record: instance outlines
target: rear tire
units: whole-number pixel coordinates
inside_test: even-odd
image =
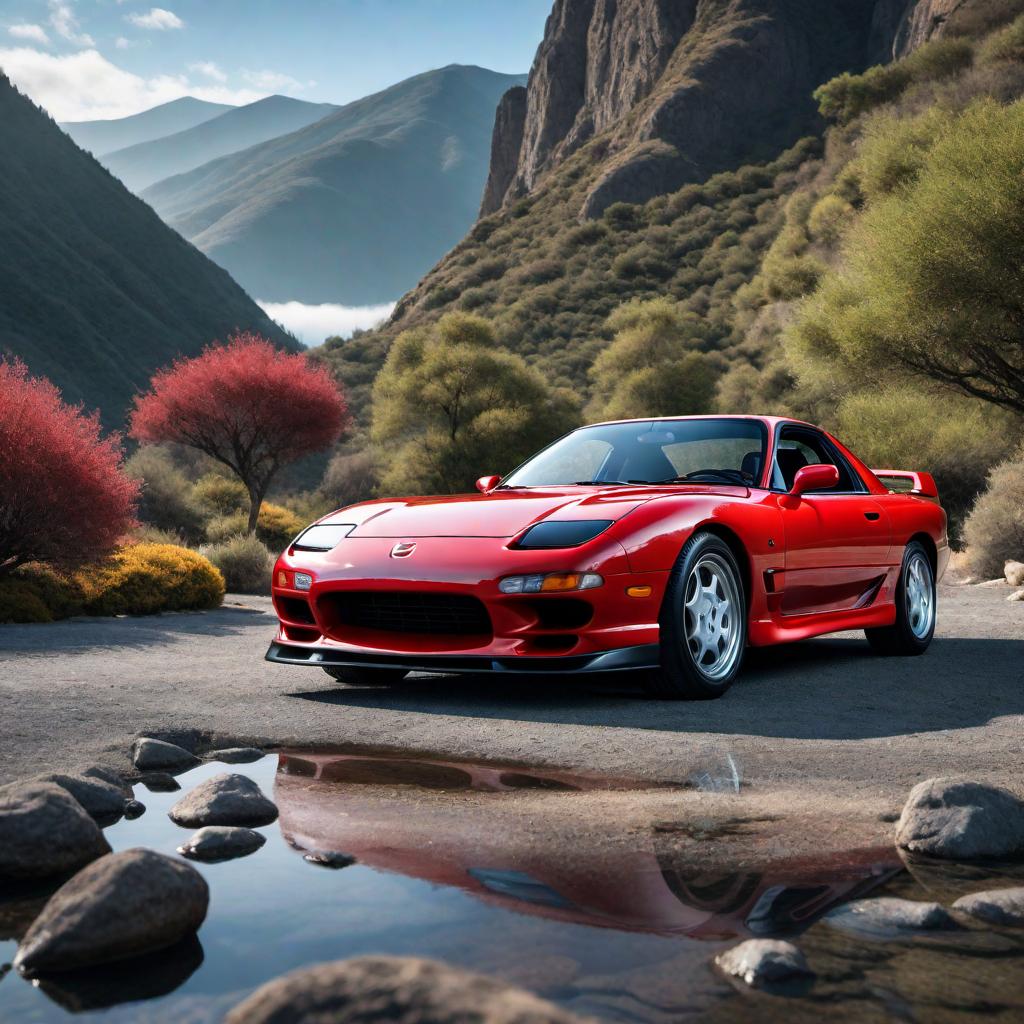
[[[747,641],[747,611],[741,574],[734,555],[726,543],[713,533],[697,532],[685,544],[671,572],[660,615],[661,666],[645,674],[645,688],[653,696],[664,699],[715,699],[726,692],[740,669]]]
[[[408,674],[407,670],[382,668],[367,668],[351,666],[341,667],[324,667],[324,671],[334,679],[352,686],[378,687],[393,685],[402,681]]]
[[[918,656],[926,651],[933,637],[936,619],[936,594],[934,574],[930,560],[924,547],[919,541],[912,541],[905,549],[900,575],[897,582],[895,598],[896,610],[896,621],[893,626],[864,629],[867,639],[874,652],[888,656]]]

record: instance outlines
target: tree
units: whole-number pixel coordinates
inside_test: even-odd
[[[107,556],[133,525],[139,485],[122,472],[122,450],[119,436],[101,437],[98,414],[88,415],[62,401],[58,389],[45,378],[31,378],[23,362],[0,360],[0,576],[29,561],[44,562],[62,570]]]
[[[587,411],[592,419],[612,419],[696,414],[710,411],[714,401],[715,386],[723,365],[720,356],[700,351],[708,338],[708,330],[701,318],[667,299],[627,302],[614,311],[608,320],[608,327],[616,333],[613,342],[598,355],[591,370],[592,400]]]
[[[278,469],[305,455],[326,448],[339,438],[349,419],[345,399],[326,368],[312,364],[306,356],[282,352],[261,336],[243,331],[232,336],[226,345],[209,347],[198,357],[179,360],[153,377],[150,392],[137,397],[131,416],[131,435],[142,442],[177,442],[197,449],[231,469],[244,484],[249,498],[248,533],[255,532],[260,506]]]
[[[530,453],[576,423],[578,409],[569,395],[550,389],[541,375],[517,356],[498,347],[490,324],[480,317],[451,312],[432,325],[403,332],[395,340],[374,386],[372,432],[382,463],[381,487],[392,494],[420,491],[449,493],[470,488],[474,479],[484,473],[510,470]]]
[[[874,386],[899,374],[915,376],[1018,413],[1024,413],[1024,178],[1024,102],[1003,106],[987,99],[971,106],[957,119],[940,128],[924,154],[919,170],[899,187],[870,203],[847,237],[842,267],[827,275],[788,333],[787,343],[804,380],[825,375],[841,386]]]

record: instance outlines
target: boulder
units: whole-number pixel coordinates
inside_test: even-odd
[[[1002,889],[979,892],[962,897],[953,903],[953,909],[995,925],[1004,926],[1024,926],[1024,887]]]
[[[32,976],[75,969],[120,960],[169,947],[195,933],[205,918],[209,899],[208,885],[197,870],[184,862],[149,850],[134,849],[102,857],[82,870],[55,892],[22,940],[13,964],[23,975]]]
[[[171,819],[180,825],[197,828],[208,825],[260,826],[269,824],[276,820],[278,813],[276,806],[262,793],[258,785],[247,777],[237,774],[226,773],[214,777],[197,786],[176,803],[169,813]]]
[[[159,793],[164,792],[173,792],[181,789],[180,783],[171,775],[165,772],[146,772],[138,780],[151,792]]]
[[[247,855],[262,847],[266,841],[265,836],[248,828],[229,826],[207,826],[200,829],[186,842],[177,849],[179,853],[191,859],[207,861],[221,861]]]
[[[1016,602],[1024,601],[1024,588],[1022,588],[1014,591],[1006,597],[1006,600]]]
[[[1024,562],[1013,560],[1007,560],[1004,565],[1004,576],[1007,582],[1016,587],[1024,587]]]
[[[479,1024],[577,1024],[582,1019],[527,992],[481,975],[425,959],[406,957],[368,956],[301,969],[263,985],[227,1015],[225,1024],[315,1024],[335,1020],[353,1024],[387,1021],[397,1024],[450,1024],[459,1020]]]
[[[6,787],[0,794],[0,878],[29,879],[69,873],[110,852],[110,847],[96,823],[66,789],[53,783],[33,781]]]
[[[1024,852],[1024,803],[1007,790],[981,783],[938,777],[921,783],[912,790],[896,828],[896,844],[902,848],[935,857],[962,860],[1007,857]]]
[[[807,977],[813,974],[801,950],[789,942],[778,940],[752,939],[743,942],[716,957],[715,962],[719,969],[751,986],[757,986],[779,982],[802,976]]]
[[[105,822],[115,820],[123,814],[125,802],[130,796],[130,789],[126,794],[123,779],[116,783],[101,775],[90,774],[97,769],[92,769],[84,773],[52,773],[38,777],[39,781],[50,782],[66,790],[83,808],[92,818]]]
[[[211,751],[205,755],[207,760],[228,763],[250,763],[260,760],[265,752],[255,747],[232,747]]]
[[[126,801],[124,808],[124,817],[130,820],[134,820],[140,817],[145,813],[146,809],[145,805],[134,799]]]
[[[879,938],[899,937],[903,935],[924,931],[951,930],[959,927],[952,915],[938,903],[903,899],[892,897],[879,897],[853,901],[834,908],[823,916],[827,923],[844,931]]]
[[[196,766],[201,760],[189,751],[175,744],[156,739],[143,737],[136,740],[133,749],[133,764],[141,771],[180,772]]]
[[[332,869],[339,869],[351,866],[357,862],[357,858],[351,855],[336,851],[313,851],[303,855],[303,860],[311,864]]]

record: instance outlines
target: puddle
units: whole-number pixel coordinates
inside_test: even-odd
[[[648,830],[616,836],[601,832],[550,830],[532,797],[570,809],[574,792],[631,788],[626,780],[425,759],[394,759],[294,752],[246,765],[205,764],[178,777],[183,790],[225,770],[251,776],[279,804],[280,821],[261,830],[268,843],[249,858],[196,866],[211,883],[211,911],[195,942],[130,964],[53,978],[37,987],[0,968],[0,1021],[68,1020],[213,1023],[261,983],[303,965],[371,953],[430,956],[504,978],[583,1015],[614,1021],[822,1019],[978,1020],[1002,1013],[1005,1019],[1024,1019],[1024,931],[971,931],[941,944],[915,941],[886,944],[845,935],[817,921],[830,908],[868,893],[948,900],[965,891],[977,891],[995,869],[904,866],[888,848],[861,850],[836,857],[733,870],[712,869],[675,850],[674,835],[701,840],[756,831],[764,823],[754,817],[722,823],[658,822]],[[713,955],[742,938],[797,935],[819,977],[796,997],[740,992],[711,969]],[[105,830],[113,849],[147,846],[170,855],[188,834],[166,816],[181,793],[153,793],[141,786],[135,790],[148,812]],[[0,965],[12,960],[16,935],[39,909],[46,893],[37,890],[0,903]],[[1000,884],[1022,884],[1020,866],[1001,873]]]

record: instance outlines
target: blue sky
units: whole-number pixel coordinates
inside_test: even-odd
[[[277,92],[312,100],[345,103],[422,71],[452,63],[476,64],[509,73],[528,71],[553,0],[159,0],[160,6],[138,0],[4,0],[0,8],[0,68],[59,121],[124,116],[186,94],[221,102],[244,103]]]

